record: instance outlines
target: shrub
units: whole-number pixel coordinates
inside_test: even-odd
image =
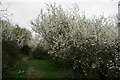
[[[118,77],[119,70],[117,71],[118,52],[116,50],[118,41],[117,40],[117,30],[114,24],[110,22],[110,20],[109,18],[105,18],[102,16],[97,18],[91,19],[87,19],[85,15],[79,15],[79,11],[78,13],[76,8],[75,10],[70,12],[65,12],[67,11],[63,10],[61,6],[56,6],[56,4],[52,4],[54,5],[47,5],[47,11],[45,14],[41,9],[41,15],[40,13],[35,21],[31,21],[31,25],[32,25],[34,30],[40,34],[50,45],[50,49],[48,52],[52,57],[52,58],[61,63],[67,68],[71,68],[76,71],[83,72],[84,75],[89,76],[92,74],[96,76],[103,77],[111,77],[111,72],[113,72],[114,76],[114,77]]]
[[[17,41],[11,40],[13,41],[5,40],[3,38],[2,43],[2,56],[3,66],[6,65],[6,66],[15,67],[17,64],[18,66],[21,61],[21,58],[20,49],[17,43],[15,42]]]
[[[25,55],[29,55],[30,53],[31,48],[30,47],[27,43],[26,45],[23,45],[20,50],[21,53]]]
[[[17,39],[13,37],[15,36],[12,36],[15,34],[12,34],[13,29],[14,29],[12,24],[8,21],[6,20],[2,20],[0,19],[1,24],[0,24],[2,27],[2,46],[3,60],[3,65],[5,63],[7,65],[14,66],[17,60],[19,60],[21,56],[20,55],[20,48],[18,42],[17,44]]]
[[[9,67],[18,67],[16,66],[20,65],[21,61],[22,61],[22,57],[21,57],[19,44],[18,44],[16,39],[13,37],[12,33],[11,33],[13,29],[13,26],[9,21],[5,20],[1,20],[0,18],[0,24],[2,27],[2,70],[3,74],[2,72],[3,76],[3,77],[7,76],[6,72]]]
[[[42,59],[48,59],[49,58],[48,51],[43,48],[44,47],[39,45],[41,44],[37,44],[37,46],[33,48],[32,52],[32,56],[35,58]]]
[[[34,58],[45,59],[51,58],[50,57],[48,53],[49,49],[50,49],[49,44],[50,43],[47,43],[45,39],[42,38],[38,35],[37,35],[34,37],[33,38],[30,43],[30,45],[32,49],[31,48],[31,53]]]

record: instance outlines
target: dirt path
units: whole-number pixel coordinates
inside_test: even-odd
[[[27,61],[29,58],[30,57],[27,57],[23,58],[23,61]]]
[[[42,77],[45,72],[41,70],[38,70],[31,66],[29,66],[27,72],[28,79],[29,78],[35,78],[33,77],[38,78]]]
[[[45,71],[39,69],[35,69],[32,65],[29,65],[27,70],[26,73],[28,78],[41,78],[45,72]],[[26,62],[30,57],[24,57],[23,60],[24,61]]]

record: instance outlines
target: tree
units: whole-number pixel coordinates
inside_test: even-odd
[[[29,44],[30,41],[32,36],[30,31],[24,28],[20,28],[20,26],[19,25],[15,25],[15,27],[12,32],[16,38],[18,43],[19,43],[20,47],[21,46],[28,44]]]
[[[116,74],[116,72],[114,72],[114,68],[116,68],[116,61],[118,60],[118,52],[116,52],[117,42],[117,30],[115,26],[110,21],[110,20],[101,16],[97,18],[91,19],[87,19],[84,15],[80,16],[76,9],[75,11],[67,12],[60,6],[56,6],[56,4],[52,4],[54,5],[47,5],[47,11],[45,14],[41,9],[41,12],[36,19],[36,20],[30,22],[34,31],[38,32],[43,38],[45,40],[50,44],[50,49],[48,52],[52,57],[52,58],[66,66],[68,68],[72,68],[73,70],[83,72],[84,75],[90,76],[91,74],[96,75],[100,77],[111,77],[111,74],[109,74],[109,70],[110,71],[115,73],[114,77],[118,77],[120,74]],[[110,70],[111,66],[113,70]],[[97,72],[99,73],[101,74],[97,74]]]

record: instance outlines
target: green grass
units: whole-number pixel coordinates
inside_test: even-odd
[[[24,63],[20,65],[20,66],[12,68],[8,68],[6,71],[6,76],[4,77],[9,78],[21,78],[19,77],[24,78],[26,77],[26,72],[25,71],[27,70],[28,66]]]
[[[27,65],[35,67],[34,68],[34,69],[43,71],[42,77],[39,73],[37,76],[39,78],[58,78],[71,77],[74,75],[72,70],[67,70],[62,67],[61,66],[61,65],[55,63],[51,60],[41,60],[30,58],[32,59],[29,59],[26,63]],[[36,75],[35,76],[36,78]]]
[[[12,77],[19,78],[21,77],[22,78],[29,78],[27,77],[32,78],[67,78],[65,77],[70,78],[75,76],[73,71],[71,70],[67,70],[63,68],[60,64],[58,64],[51,60],[41,60],[33,58],[29,58],[27,61],[23,62],[24,63],[19,66],[20,67],[13,68],[9,68],[7,71],[8,78],[9,77],[11,77],[14,78]],[[40,73],[29,75],[28,74],[28,69],[29,67],[33,67],[35,69],[33,70],[40,71]]]

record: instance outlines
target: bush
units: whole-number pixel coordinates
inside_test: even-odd
[[[30,53],[30,49],[31,49],[29,45],[28,44],[23,46],[22,46],[20,50],[21,53],[25,55],[29,55]]]
[[[48,51],[43,48],[44,47],[39,45],[41,44],[37,44],[37,46],[33,48],[32,52],[32,56],[35,58],[42,59],[48,59],[49,58]]]
[[[0,23],[2,24],[0,24],[2,27],[2,71],[3,77],[6,77],[7,76],[6,72],[8,68],[14,67],[18,67],[16,66],[20,65],[21,61],[22,61],[22,57],[21,57],[19,44],[18,44],[16,39],[15,39],[11,33],[13,29],[13,26],[9,21],[5,20],[1,20],[0,18]]]
[[[10,68],[16,67],[20,65],[22,61],[22,57],[20,53],[20,49],[17,43],[15,42],[17,41],[11,40],[13,41],[8,40],[4,40],[3,38],[2,43],[2,70],[3,74],[2,72],[3,77],[7,77],[8,74],[6,74],[7,70]]]
[[[7,20],[2,20],[0,19],[1,24],[0,24],[2,27],[2,50],[3,58],[2,56],[3,60],[3,64],[7,65],[8,66],[12,66],[12,67],[16,65],[16,64],[20,59],[21,57],[20,52],[20,48],[18,43],[17,42],[17,38],[16,40],[15,36],[13,36],[15,33],[14,34],[12,33],[13,29],[14,29],[12,24],[10,24],[12,23]]]
[[[3,38],[2,43],[2,56],[3,66],[6,65],[6,66],[15,67],[17,64],[18,66],[21,61],[21,58],[20,49],[17,43],[13,40],[14,41],[4,40]]]
[[[71,68],[76,71],[83,72],[84,75],[86,76],[90,76],[91,74],[97,77],[97,76],[102,77],[110,77],[114,76],[115,77],[119,77],[119,69],[117,72],[116,68],[117,70],[118,53],[116,50],[118,41],[117,40],[117,30],[116,26],[112,23],[111,24],[110,19],[106,18],[103,17],[103,16],[96,18],[92,19],[88,19],[84,16],[86,15],[79,15],[79,11],[78,13],[76,8],[75,10],[70,12],[65,12],[67,11],[63,10],[61,6],[56,6],[55,4],[53,5],[47,5],[47,12],[45,13],[41,11],[41,15],[40,13],[35,21],[31,21],[31,25],[32,25],[34,30],[40,34],[50,45],[50,49],[48,52],[52,57],[52,58],[61,63],[67,68]],[[110,75],[112,71],[114,75]]]

